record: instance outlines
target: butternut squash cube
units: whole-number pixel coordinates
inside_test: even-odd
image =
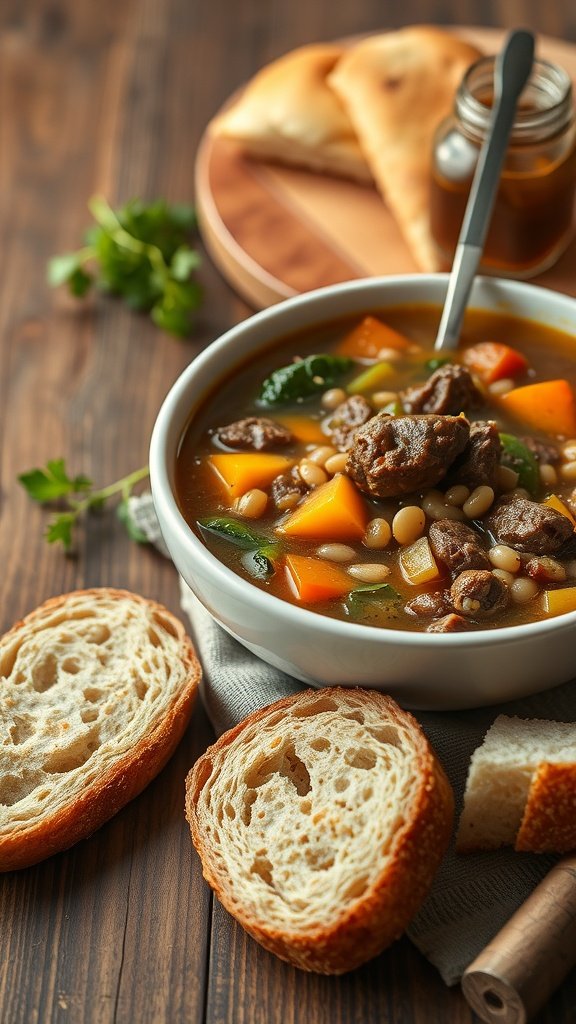
[[[576,586],[565,587],[543,591],[542,596],[542,602],[545,613],[550,616],[555,616],[576,610]]]
[[[335,350],[338,354],[356,358],[377,358],[381,350],[386,348],[401,351],[406,351],[410,349],[412,344],[409,339],[376,317],[367,314],[358,325],[354,327],[338,345]]]
[[[228,498],[233,499],[239,497],[252,488],[267,488],[274,478],[290,469],[294,464],[294,460],[286,457],[273,454],[249,453],[223,453],[208,456],[208,463],[214,471]]]
[[[303,602],[310,603],[338,598],[349,592],[354,584],[349,575],[339,566],[324,560],[312,557],[291,554],[286,557],[285,566],[289,582],[298,599]]]
[[[576,519],[566,504],[555,494],[550,494],[542,503],[566,516],[576,528]]]
[[[326,444],[330,442],[323,432],[320,421],[314,419],[308,416],[302,416],[297,414],[289,415],[274,415],[275,420],[290,430],[296,439],[305,444]]]
[[[365,533],[367,521],[367,511],[363,500],[350,478],[343,474],[336,474],[332,479],[314,489],[276,531],[285,535],[307,539],[340,541],[362,539]]]

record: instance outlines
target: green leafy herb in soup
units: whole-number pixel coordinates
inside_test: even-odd
[[[220,382],[186,430],[177,459],[177,492],[184,517],[210,550],[231,569],[277,597],[330,616],[370,625],[433,632],[453,632],[518,624],[576,609],[576,401],[576,354],[573,337],[528,321],[474,310],[468,314],[460,349],[448,358],[432,350],[440,310],[425,306],[396,309],[326,326],[282,340]]]

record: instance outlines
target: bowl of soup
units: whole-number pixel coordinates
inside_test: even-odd
[[[176,568],[217,623],[261,659],[312,685],[358,685],[383,689],[405,706],[423,709],[453,709],[493,704],[537,692],[571,679],[575,673],[576,603],[576,300],[528,284],[489,278],[476,279],[457,351],[435,351],[434,342],[447,286],[447,275],[413,275],[351,282],[304,294],[248,318],[213,343],[188,366],[167,395],[154,426],[150,455],[152,492],[162,532]]]

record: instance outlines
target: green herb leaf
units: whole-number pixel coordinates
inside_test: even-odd
[[[86,234],[86,246],[75,253],[68,253],[51,259],[48,266],[48,279],[52,287],[67,283],[72,294],[80,298],[94,285],[98,288],[123,298],[132,309],[151,313],[154,322],[164,330],[179,336],[187,336],[191,331],[191,314],[202,302],[201,288],[190,276],[200,265],[200,256],[188,242],[196,223],[193,208],[185,205],[169,205],[163,199],[148,204],[135,199],[114,211],[102,197],[93,197],[89,205],[96,223]],[[94,263],[96,270],[93,276],[82,268],[86,262]]]
[[[61,513],[53,518],[48,524],[45,535],[49,544],[62,543],[66,551],[70,550],[72,546],[73,536],[73,529],[76,521],[76,517],[74,513]]]
[[[231,517],[217,516],[211,516],[198,520],[198,524],[202,529],[216,534],[242,547],[249,549],[268,549],[271,545],[270,541],[265,537],[253,531],[244,523]]]
[[[311,396],[332,387],[353,365],[353,360],[346,357],[333,356],[325,354],[311,355],[276,370],[262,384],[259,399],[263,405],[277,405],[297,401]]]
[[[41,503],[51,502],[70,494],[76,494],[88,492],[92,486],[92,482],[88,477],[81,475],[70,478],[66,470],[65,459],[49,460],[45,468],[39,468],[20,474],[18,478],[31,498]]]
[[[448,357],[432,357],[426,361],[424,365],[427,370],[431,372],[435,371],[441,367],[448,364],[453,361]]]
[[[92,480],[82,474],[72,478],[67,473],[64,459],[50,460],[45,468],[32,470],[21,474],[18,478],[31,498],[43,504],[59,501],[64,503],[65,510],[50,520],[45,535],[49,543],[61,542],[67,551],[71,547],[74,527],[82,515],[102,508],[109,499],[121,495],[122,499],[118,513],[133,539],[140,541],[147,541],[133,523],[131,528],[123,518],[126,513],[121,507],[127,503],[133,487],[148,475],[148,466],[135,471],[103,488],[93,490]]]
[[[81,257],[79,253],[74,252],[72,253],[67,253],[51,258],[48,263],[47,274],[48,283],[53,287],[59,286],[65,283],[79,270],[81,263]]]
[[[138,543],[148,543],[148,539],[144,532],[140,529],[134,521],[130,512],[129,499],[125,498],[119,504],[117,508],[117,515],[125,528],[130,538]]]
[[[345,604],[350,614],[356,617],[360,617],[365,613],[367,604],[387,602],[396,603],[402,600],[401,596],[395,588],[386,583],[379,583],[377,584],[368,584],[362,585],[349,592],[345,600]]]
[[[175,253],[170,264],[172,275],[178,282],[184,282],[189,278],[191,273],[199,267],[200,263],[200,258],[198,253],[187,246],[181,246]]]
[[[518,437],[505,433],[499,433],[502,449],[500,460],[501,464],[511,469],[518,474],[518,486],[525,488],[534,498],[538,496],[540,489],[540,478],[538,460],[534,454]]]
[[[257,550],[255,551],[249,551],[244,554],[241,559],[242,564],[252,577],[259,579],[267,579],[274,575],[274,565],[272,560],[262,551]]]

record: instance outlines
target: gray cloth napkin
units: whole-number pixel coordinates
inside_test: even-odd
[[[456,984],[467,966],[497,933],[556,861],[554,857],[519,854],[507,849],[491,853],[456,855],[453,844],[444,859],[428,898],[408,929],[410,939],[438,970],[447,985]],[[190,620],[204,673],[201,691],[208,714],[217,735],[241,721],[252,712],[282,697],[305,688],[303,683],[260,660],[220,628],[181,579],[181,604]],[[576,721],[576,683],[570,683],[525,699],[493,707],[469,711],[415,713],[445,769],[455,791],[457,821],[461,807],[469,760],[495,718],[499,713],[564,721]],[[149,497],[135,500],[131,511],[136,522],[154,544],[157,540],[158,528]],[[462,677],[466,679],[466,665],[462,664]]]

